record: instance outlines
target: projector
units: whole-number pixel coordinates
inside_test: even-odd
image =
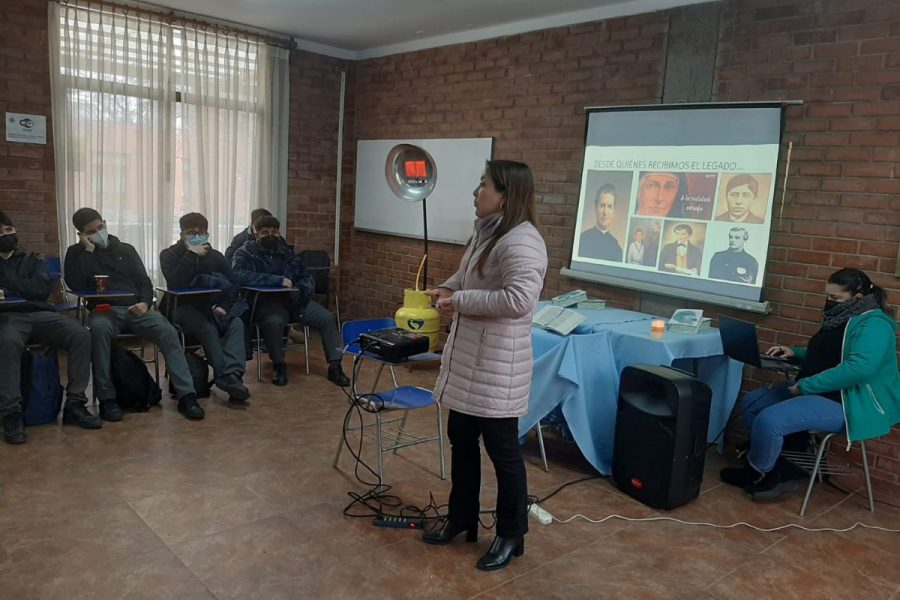
[[[386,329],[374,330],[360,335],[360,347],[365,351],[385,358],[394,361],[402,360],[411,356],[427,352],[429,348],[429,336],[397,328],[388,328]]]

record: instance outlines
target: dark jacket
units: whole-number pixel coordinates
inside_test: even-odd
[[[93,252],[88,252],[81,243],[68,247],[65,258],[64,273],[67,285],[73,290],[96,290],[95,275],[109,275],[108,289],[118,291],[126,291],[134,293],[134,297],[114,298],[104,302],[117,305],[130,305],[140,301],[150,305],[153,301],[153,286],[142,261],[134,247],[119,240],[116,236],[110,235],[108,248],[96,247]]]
[[[28,253],[17,250],[6,260],[0,259],[0,286],[8,296],[19,296],[25,299],[26,303],[8,304],[0,304],[0,312],[24,312],[51,311],[56,310],[47,301],[52,290],[52,284],[46,263],[38,253]]]
[[[230,246],[225,251],[224,256],[231,265],[235,252],[245,244],[246,242],[255,239],[251,228],[249,227],[237,234],[233,239]]]
[[[182,299],[180,303],[187,303],[205,309],[213,304],[222,305],[227,310],[237,297],[237,289],[230,264],[221,253],[211,248],[206,256],[201,257],[188,249],[184,243],[180,241],[160,252],[161,269],[168,288],[214,287],[222,289],[222,294]],[[220,277],[204,277],[218,273]]]
[[[303,311],[315,289],[315,282],[300,260],[299,256],[281,239],[278,248],[275,252],[268,251],[256,240],[248,241],[235,252],[232,268],[234,279],[238,284],[245,286],[281,286],[283,279],[287,278],[291,280],[295,289],[299,290],[300,294],[291,294],[291,310],[295,316]]]

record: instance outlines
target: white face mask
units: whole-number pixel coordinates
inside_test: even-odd
[[[108,238],[109,234],[106,229],[102,229],[95,233],[88,236],[88,239],[95,245],[101,248],[106,248],[108,245]]]

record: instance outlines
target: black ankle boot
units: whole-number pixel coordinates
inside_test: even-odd
[[[197,401],[197,395],[194,393],[190,393],[178,400],[178,408],[179,412],[189,419],[196,420],[202,420],[205,416],[205,412],[200,406]]]
[[[27,438],[24,427],[23,412],[16,412],[3,416],[3,425],[4,441],[10,444],[22,444],[26,442]]]
[[[77,403],[67,404],[63,410],[63,424],[75,424],[83,428],[90,429],[98,429],[102,427],[102,422],[100,418],[90,413],[84,404]]]
[[[328,368],[327,379],[336,385],[342,387],[346,387],[351,383],[342,370],[341,363],[337,360],[336,362],[330,363]]]
[[[476,566],[478,569],[488,571],[501,569],[507,566],[513,556],[518,557],[524,555],[524,537],[522,536],[507,538],[496,536],[489,551],[477,561]]]
[[[427,533],[423,537],[423,541],[429,544],[438,545],[448,544],[451,540],[459,534],[466,531],[466,543],[473,543],[477,541],[477,537],[478,527],[477,523],[468,527],[459,526],[447,520],[439,530]]]
[[[274,372],[273,379],[273,384],[277,386],[283,386],[287,385],[287,374],[286,363],[273,363]]]
[[[101,401],[99,413],[100,413],[100,418],[105,421],[116,422],[123,420],[123,411],[115,400],[108,400],[106,401]]]

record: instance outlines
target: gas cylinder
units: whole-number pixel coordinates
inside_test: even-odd
[[[438,311],[431,306],[430,299],[423,291],[406,288],[404,292],[404,302],[402,307],[396,311],[395,316],[396,325],[403,329],[423,334],[429,336],[429,351],[433,352],[437,347],[439,336],[439,323],[440,317]]]

